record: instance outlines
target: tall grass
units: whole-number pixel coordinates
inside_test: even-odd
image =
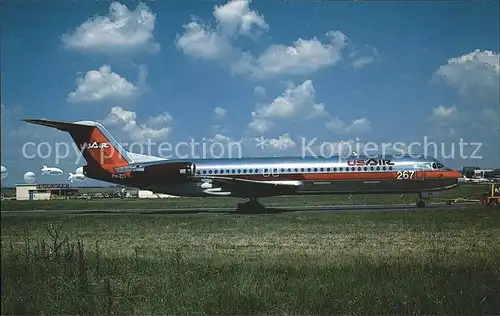
[[[2,314],[286,314],[500,314],[500,251],[499,215],[488,210],[470,212],[416,212],[412,214],[330,214],[291,216],[205,217],[74,217],[57,220],[46,218],[10,218],[2,221]]]

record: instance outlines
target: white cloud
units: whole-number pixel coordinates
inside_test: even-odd
[[[255,87],[254,88],[254,95],[258,96],[259,97],[265,97],[266,93],[266,88],[261,86],[257,86]]]
[[[141,88],[131,83],[125,78],[112,71],[108,65],[103,65],[97,70],[92,70],[87,72],[84,77],[77,77],[77,90],[68,94],[68,101],[73,102],[83,102],[102,101],[106,99],[116,99],[129,98],[137,95],[141,93]],[[140,82],[144,79],[144,67],[141,67]]]
[[[300,84],[288,87],[283,94],[277,97],[270,103],[258,105],[252,115],[252,120],[249,125],[250,130],[262,134],[268,132],[275,127],[275,121],[282,120],[299,120],[318,118],[322,118],[327,120],[326,127],[331,130],[336,132],[345,134],[354,133],[361,133],[371,129],[371,122],[366,118],[360,118],[355,120],[349,124],[345,123],[337,117],[333,117],[325,108],[323,103],[317,103],[315,100],[316,91],[311,80],[307,80]]]
[[[249,9],[250,0],[233,0],[224,5],[216,6],[213,14],[219,24],[221,30],[223,35],[230,37],[236,34],[251,36],[255,34],[254,32],[265,31],[269,29],[269,26],[266,22],[264,16],[255,11]]]
[[[213,138],[210,138],[209,141],[214,142],[224,143],[225,142],[234,142],[231,138],[225,135],[218,133],[216,133]]]
[[[66,48],[84,51],[107,53],[127,52],[145,50],[156,54],[160,49],[160,45],[154,41],[154,37],[153,33],[156,19],[156,15],[150,11],[147,5],[140,2],[134,10],[129,10],[126,5],[114,1],[109,8],[109,12],[107,16],[94,16],[79,26],[72,32],[62,35],[62,41]]]
[[[456,106],[452,106],[448,107],[441,105],[437,107],[432,109],[431,119],[438,122],[442,122],[451,120],[456,118],[458,114],[458,110],[457,110]]]
[[[434,75],[434,80],[438,79],[442,80],[452,87],[456,88],[461,95],[463,95],[478,88],[486,90],[493,93],[497,99],[500,87],[500,54],[488,50],[482,51],[477,49],[472,52],[461,56],[449,59],[445,65],[440,66]]]
[[[261,79],[285,75],[306,75],[337,64],[343,60],[343,53],[348,44],[348,37],[340,31],[328,31],[325,35],[328,40],[322,41],[317,37],[307,38],[299,38],[289,45],[281,44],[271,45],[259,55],[254,55],[249,52],[245,52],[235,46],[233,42],[243,35],[254,39],[261,33],[269,30],[270,28],[263,15],[254,10],[250,9],[251,0],[232,0],[223,5],[215,5],[213,13],[215,20],[214,27],[195,16],[191,17],[191,21],[183,25],[185,33],[177,35],[176,46],[187,55],[195,58],[224,61],[225,65],[231,65],[231,71],[236,74],[247,75]],[[373,48],[369,53],[357,54],[356,59],[351,62],[354,68],[358,69],[378,60],[379,56],[377,49]]]
[[[165,112],[155,117],[151,117],[143,124],[139,124],[137,121],[137,116],[135,112],[125,110],[119,106],[115,106],[111,110],[107,117],[103,120],[103,124],[112,127],[117,127],[128,134],[129,139],[136,142],[144,142],[148,140],[163,140],[167,138],[172,131],[173,119],[169,113]]]
[[[359,51],[353,51],[349,56],[352,60],[351,64],[354,69],[356,70],[364,67],[379,60],[380,60],[380,55],[377,49],[373,48],[369,53],[363,53],[363,54]]]
[[[369,64],[374,62],[376,60],[374,56],[364,56],[354,60],[352,63],[353,68],[355,69],[359,69]]]
[[[254,37],[260,31],[268,30],[269,27],[265,21],[264,17],[257,12],[249,9],[250,0],[233,0],[223,5],[215,6],[213,13],[216,20],[216,27],[213,28],[199,20],[197,17],[192,17],[191,21],[183,26],[185,30],[183,34],[176,37],[176,46],[187,55],[192,57],[209,60],[219,59],[227,56],[233,52],[233,47],[231,41],[241,35]]]
[[[326,126],[329,130],[344,134],[358,133],[362,133],[371,130],[371,122],[366,118],[361,118],[353,120],[350,124],[347,124],[338,118],[336,116],[326,123]]]
[[[456,135],[457,131],[453,126],[461,119],[461,114],[460,116],[456,106],[452,106],[448,107],[441,105],[437,107],[433,108],[431,113],[430,120],[433,125],[433,128],[436,135],[449,137]]]
[[[244,53],[238,62],[233,65],[233,70],[237,73],[248,74],[252,76],[260,78],[283,75],[302,75],[309,74],[325,67],[334,65],[342,60],[342,51],[346,47],[348,39],[346,35],[339,31],[329,31],[326,35],[329,39],[329,43],[323,43],[315,37],[311,39],[306,39],[298,38],[291,46],[281,45],[272,45],[261,54],[258,58],[253,58],[249,53]]]
[[[263,119],[254,117],[250,123],[249,124],[249,129],[253,131],[260,134],[263,134],[269,131],[275,126],[274,123],[268,120]],[[255,116],[253,112],[251,116]]]
[[[283,94],[275,98],[271,103],[258,106],[254,114],[254,118],[267,119],[283,119],[300,117],[305,118],[320,116],[326,113],[322,103],[315,103],[315,94],[316,92],[311,80],[307,80],[300,84],[287,88]]]
[[[165,125],[169,125],[173,123],[173,117],[166,111],[161,114],[154,117],[152,116],[148,119],[147,124],[154,127],[160,127]]]
[[[197,58],[209,60],[218,59],[230,53],[232,49],[231,44],[228,39],[220,35],[216,31],[212,30],[197,19],[193,19],[191,22],[184,25],[185,32],[182,36],[178,36],[176,40],[176,46],[183,51],[186,55]]]
[[[227,112],[227,110],[223,108],[219,107],[218,107],[214,109],[214,114],[216,118],[222,118],[226,116]]]
[[[500,131],[500,110],[498,109],[486,108],[481,111],[481,118],[483,121],[485,129],[486,128],[490,130],[493,130]]]

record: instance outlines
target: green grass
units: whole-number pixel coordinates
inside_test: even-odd
[[[113,199],[91,200],[62,200],[40,201],[27,201],[5,200],[1,202],[1,211],[8,211],[39,210],[59,210],[63,209],[70,210],[80,209],[91,210],[101,209],[112,210],[137,209],[187,208],[235,207],[237,203],[246,201],[243,199],[223,197],[211,197],[209,198],[179,198],[157,199]],[[278,206],[309,206],[351,204],[390,204],[413,203],[417,200],[416,195],[411,194],[409,195],[363,195],[350,197],[345,195],[333,196],[301,196],[279,197],[261,199],[262,204],[269,207]],[[472,198],[477,198],[483,193],[487,192],[487,186],[478,185],[460,187],[452,190],[442,191],[436,201],[440,201],[457,197]]]
[[[500,212],[481,207],[464,210],[430,210],[406,212],[312,213],[293,215],[243,216],[114,216],[2,217],[2,314],[308,314],[500,314]]]

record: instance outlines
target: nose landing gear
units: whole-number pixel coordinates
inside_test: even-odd
[[[426,207],[426,203],[424,199],[423,194],[419,194],[418,198],[420,199],[416,202],[416,207],[419,208],[424,208]]]
[[[416,202],[416,206],[419,208],[425,208],[426,206],[426,202],[424,200],[420,200]]]

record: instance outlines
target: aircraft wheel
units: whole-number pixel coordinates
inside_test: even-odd
[[[420,201],[417,202],[416,205],[418,208],[425,208],[426,204],[425,201],[420,200]]]

